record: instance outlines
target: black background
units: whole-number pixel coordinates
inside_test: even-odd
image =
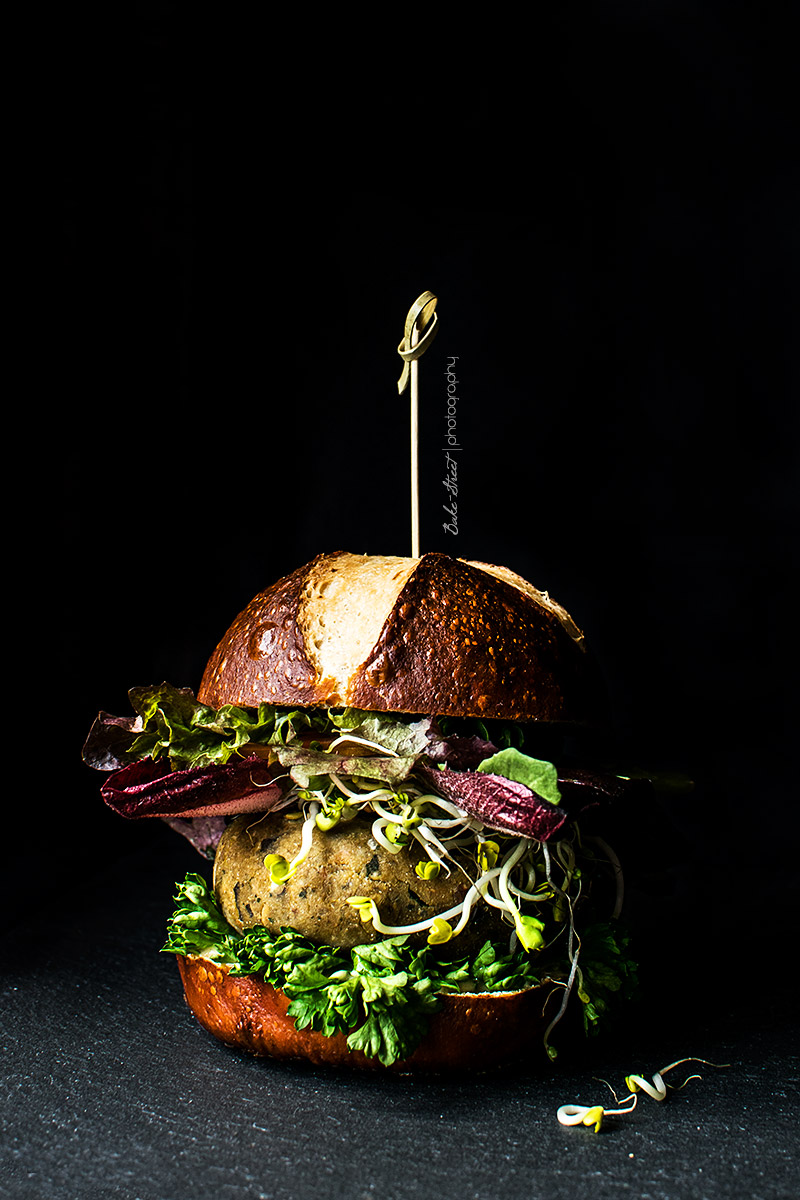
[[[34,854],[48,869],[41,902],[75,875],[162,834],[105,812],[79,748],[97,709],[127,714],[127,687],[163,679],[195,688],[214,644],[254,592],[322,550],[409,554],[408,398],[397,398],[398,347],[408,306],[426,288],[439,297],[440,334],[421,366],[422,547],[505,564],[556,596],[585,630],[608,680],[621,749],[639,763],[685,771],[696,791],[669,801],[665,856],[693,863],[681,895],[689,921],[710,922],[726,946],[791,904],[797,822],[793,772],[796,535],[796,352],[793,337],[797,181],[793,73],[782,23],[732,6],[662,4],[560,7],[525,34],[510,24],[460,29],[427,42],[427,61],[390,69],[383,35],[367,29],[370,51],[341,60],[286,32],[197,23],[181,6],[134,5],[103,28],[71,19],[52,33],[53,68],[46,91],[46,199],[54,245],[49,292],[46,368],[57,396],[70,389],[45,429],[39,495],[47,503],[46,552],[40,555],[46,674],[62,683],[57,729],[45,736],[49,785],[33,798],[49,833]],[[442,530],[445,367],[447,356],[458,355],[459,535]]]
[[[784,7],[664,3],[535,6],[529,27],[498,11],[452,17],[438,30],[429,13],[302,14],[300,22],[162,3],[40,15],[13,121],[39,114],[20,188],[36,196],[30,233],[8,229],[29,262],[34,301],[18,305],[34,342],[18,411],[30,426],[8,443],[9,525],[23,534],[8,652],[21,651],[31,700],[22,709],[7,683],[7,737],[23,749],[22,787],[7,798],[4,892],[17,928],[4,938],[12,1165],[8,1194],[155,1196],[258,1195],[485,1195],[571,1195],[590,1178],[596,1196],[616,1194],[613,1182],[657,1196],[739,1194],[784,1198],[793,1186],[790,1080],[796,1013],[790,967],[797,914],[795,739],[797,512],[797,213],[796,70]],[[628,832],[625,865],[646,988],[641,1015],[581,1074],[475,1084],[355,1081],[245,1060],[215,1044],[182,1008],[173,964],[157,954],[173,881],[201,863],[161,822],[125,822],[105,809],[79,751],[97,710],[127,714],[127,688],[164,679],[195,688],[216,641],[255,592],[323,550],[409,554],[408,399],[397,397],[398,347],[408,306],[426,288],[439,296],[440,334],[421,364],[422,547],[508,565],[560,600],[585,630],[609,684],[620,754],[639,764],[681,771],[696,782]],[[555,1105],[596,1094],[596,1080],[692,1052],[735,1065],[601,1137],[556,1126]],[[459,535],[442,530],[445,362],[458,355]],[[448,1169],[460,1144],[463,1172]]]

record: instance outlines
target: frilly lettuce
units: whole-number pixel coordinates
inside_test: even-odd
[[[409,1057],[426,1033],[430,1016],[438,1009],[440,993],[466,991],[516,991],[536,985],[547,976],[558,978],[566,973],[564,964],[536,962],[522,951],[509,952],[487,941],[476,956],[457,958],[430,945],[412,946],[403,935],[346,950],[316,944],[289,927],[273,933],[258,925],[239,935],[223,917],[207,884],[200,875],[189,874],[178,888],[163,952],[202,957],[227,966],[232,975],[258,974],[291,998],[288,1012],[299,1029],[309,1027],[329,1036],[339,1032],[347,1034],[348,1045],[387,1065]],[[585,931],[580,996],[589,1033],[607,1016],[615,994],[628,995],[635,980],[635,967],[628,957],[622,931],[610,923]]]

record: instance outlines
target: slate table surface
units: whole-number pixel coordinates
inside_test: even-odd
[[[554,1070],[524,1063],[512,1074],[456,1078],[375,1076],[253,1059],[228,1050],[204,1031],[186,1009],[174,959],[159,953],[175,881],[198,866],[196,855],[169,835],[117,856],[105,869],[22,918],[3,936],[0,1196],[21,1200],[104,1200],[255,1200],[279,1198],[514,1200],[621,1197],[734,1197],[781,1200],[798,1194],[798,1022],[793,981],[777,982],[746,967],[697,958],[679,982],[652,975],[637,1014],[582,1058],[564,1059]],[[660,1105],[643,1097],[631,1116],[607,1120],[601,1132],[559,1126],[555,1111],[566,1102],[614,1104],[604,1079],[622,1093],[627,1072],[650,1073],[690,1053],[730,1067],[696,1067],[703,1074]]]

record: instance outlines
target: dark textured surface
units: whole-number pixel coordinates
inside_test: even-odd
[[[652,1198],[736,1196],[780,1200],[796,1193],[797,1019],[792,999],[763,980],[732,988],[711,963],[693,966],[691,988],[666,988],[645,1002],[636,1020],[581,1062],[565,1063],[552,1073],[459,1079],[379,1078],[251,1059],[225,1049],[198,1026],[184,1004],[175,962],[158,953],[174,880],[199,862],[192,851],[158,832],[148,847],[121,858],[84,890],[58,898],[49,917],[34,917],[3,940],[3,1141],[0,1195],[7,1198],[166,1200],[279,1197],[486,1198],[634,1196]],[[704,1076],[659,1105],[643,1097],[632,1116],[607,1122],[601,1133],[560,1127],[554,1114],[562,1102],[613,1102],[601,1077],[622,1090],[626,1072],[651,1072],[690,1052],[732,1066],[725,1070],[700,1069]]]

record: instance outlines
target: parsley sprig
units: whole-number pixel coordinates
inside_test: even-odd
[[[397,936],[347,950],[316,944],[288,926],[275,933],[259,925],[239,934],[222,915],[204,878],[189,873],[175,894],[176,908],[169,922],[165,952],[202,957],[227,966],[232,975],[258,974],[290,998],[289,1014],[299,1029],[310,1028],[329,1036],[345,1032],[350,1049],[357,1049],[387,1065],[408,1058],[425,1035],[431,1015],[439,1008],[441,992],[476,991],[513,991],[537,985],[545,973],[557,978],[558,972],[538,961],[534,972],[533,959],[523,951],[508,953],[487,941],[475,957],[454,958],[452,948],[410,945],[407,936]],[[631,966],[606,929],[600,941],[614,957],[615,973],[604,975],[604,986],[610,993],[620,989],[618,980]],[[594,1017],[599,997],[587,997],[584,1003],[591,1003]]]

